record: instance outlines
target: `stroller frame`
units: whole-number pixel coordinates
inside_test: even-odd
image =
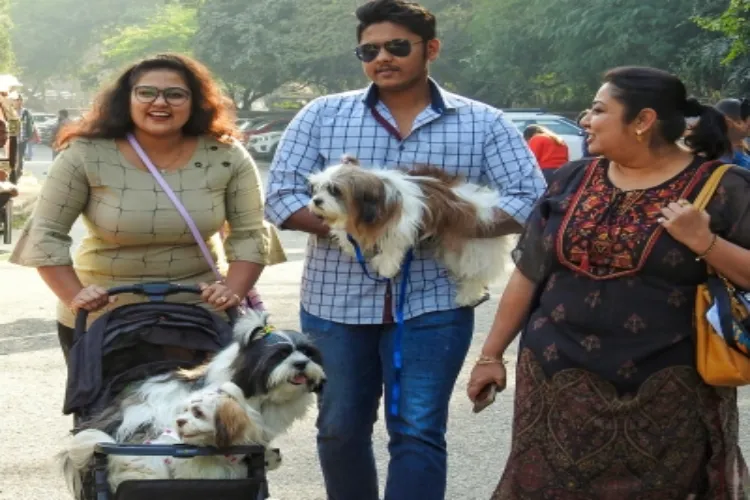
[[[245,460],[248,466],[248,478],[242,482],[251,482],[250,486],[257,486],[257,494],[251,493],[247,496],[247,500],[265,500],[268,496],[268,486],[265,474],[265,448],[261,446],[236,446],[221,451],[215,448],[184,445],[147,445],[107,444],[103,443],[96,446],[94,457],[95,462],[94,469],[96,500],[112,500],[113,496],[110,492],[107,473],[108,459],[109,455],[128,456],[158,456],[173,457],[177,459],[188,459],[200,456],[207,456],[228,454],[239,455],[246,455]],[[215,481],[223,483],[230,480],[142,480],[144,481],[126,481],[121,484],[118,492],[133,486],[143,487],[168,485],[172,487],[185,488],[194,491],[197,484],[207,485]],[[181,498],[185,497],[184,493],[179,493],[175,491]],[[141,487],[139,498],[144,498]]]
[[[172,445],[156,444],[123,444],[101,443],[95,446],[93,467],[84,480],[83,498],[87,500],[155,500],[221,498],[256,500],[265,500],[270,496],[266,474],[266,448],[259,445],[235,446],[224,449],[181,444]],[[110,491],[107,472],[109,456],[157,456],[172,457],[178,460],[227,454],[243,455],[248,471],[246,479],[202,479],[128,480],[120,484],[115,492]],[[145,296],[152,302],[162,302],[170,295],[180,293],[192,293],[200,295],[202,291],[198,287],[166,283],[145,283],[143,284],[114,287],[108,290],[109,296],[128,293]],[[76,317],[74,339],[78,339],[86,333],[88,311],[80,309]],[[230,324],[234,324],[238,316],[236,308],[227,311]]]

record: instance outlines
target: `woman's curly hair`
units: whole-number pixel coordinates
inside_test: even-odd
[[[131,93],[134,85],[145,72],[156,70],[168,70],[177,72],[183,77],[192,95],[192,107],[189,119],[182,129],[185,136],[211,136],[222,142],[228,142],[239,135],[231,112],[226,105],[226,100],[210,72],[204,65],[189,57],[181,54],[167,53],[145,59],[127,68],[110,87],[104,89],[97,96],[92,110],[84,115],[81,120],[69,124],[60,131],[55,144],[57,148],[63,147],[76,138],[95,138],[122,139],[135,128],[130,111]]]

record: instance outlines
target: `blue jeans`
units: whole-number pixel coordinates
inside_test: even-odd
[[[378,481],[372,445],[372,433],[384,385],[386,410],[390,405],[393,370],[391,363],[395,325],[351,325],[336,323],[313,316],[301,310],[301,330],[309,335],[322,352],[327,381],[319,400],[318,435],[318,451],[329,500],[379,500]],[[403,361],[399,415],[394,417],[387,410],[385,420],[390,439],[389,446],[390,460],[384,500],[443,500],[446,494],[447,454],[445,438],[450,397],[470,344],[474,325],[474,309],[464,308],[457,310],[429,313],[406,321],[402,344]]]

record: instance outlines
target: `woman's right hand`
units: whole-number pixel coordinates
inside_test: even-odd
[[[476,364],[471,373],[467,388],[467,394],[469,398],[473,403],[477,403],[477,398],[482,390],[489,385],[494,383],[497,387],[497,392],[503,391],[506,386],[506,369],[503,362],[496,362],[498,363]]]
[[[80,290],[70,302],[69,307],[73,312],[77,313],[79,309],[83,309],[92,312],[99,310],[116,301],[118,296],[110,297],[106,289],[95,285],[90,285]]]

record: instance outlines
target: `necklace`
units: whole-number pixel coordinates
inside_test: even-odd
[[[158,167],[161,173],[165,173],[171,170],[174,165],[181,159],[183,154],[185,141],[181,140],[177,153],[171,162],[165,165]]]
[[[185,141],[181,140],[178,148],[176,153],[173,158],[169,163],[163,163],[159,162],[158,166],[154,161],[154,165],[160,173],[166,173],[172,170],[172,168],[182,157],[184,151]],[[152,160],[153,163],[153,155],[147,152],[147,153]]]

